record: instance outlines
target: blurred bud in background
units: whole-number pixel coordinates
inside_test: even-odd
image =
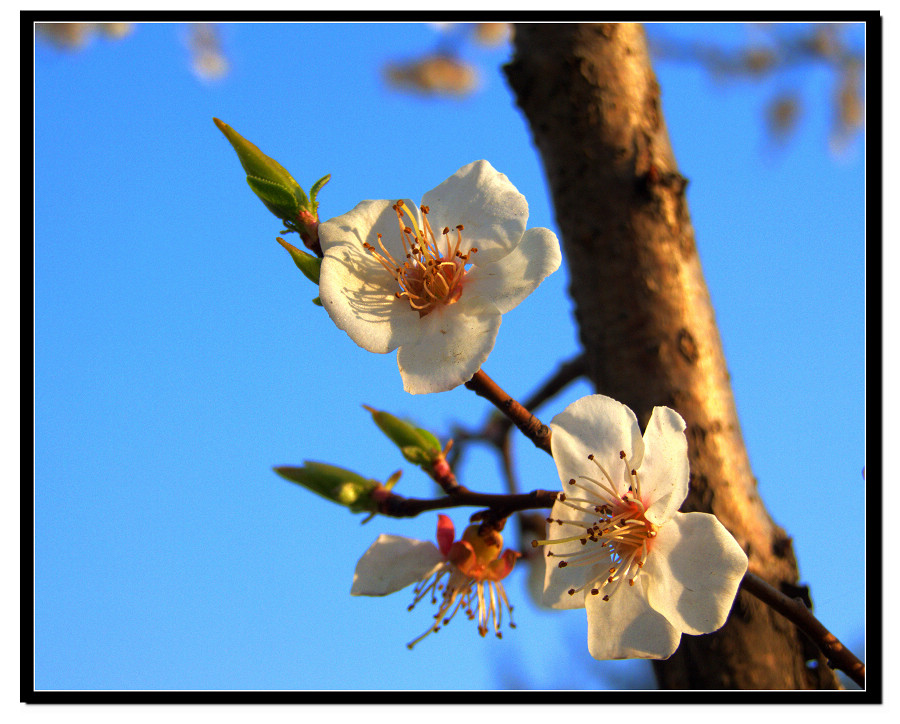
[[[77,50],[86,47],[96,34],[106,38],[115,40],[120,39],[130,34],[133,29],[133,23],[35,23],[36,36],[42,38],[59,48],[71,50]]]
[[[388,64],[385,69],[385,77],[389,84],[399,89],[418,92],[426,94],[465,95],[473,91],[477,87],[478,77],[476,69],[467,63],[449,55],[433,54],[420,59],[407,62]]]
[[[736,82],[751,81],[780,88],[765,106],[766,127],[773,141],[784,142],[796,131],[801,114],[815,112],[818,105],[830,105],[832,125],[829,142],[832,152],[842,152],[864,129],[864,50],[849,43],[846,32],[847,25],[839,23],[754,23],[746,25],[747,39],[742,47],[722,46],[701,41],[683,40],[656,34],[651,41],[653,53],[660,61],[693,64],[703,67],[719,82]],[[807,70],[822,66],[833,74],[833,90],[829,97],[816,97],[809,79],[814,76]]]
[[[786,141],[795,130],[801,113],[799,97],[794,93],[784,93],[772,99],[768,106],[766,114],[769,133],[774,140],[781,142]]]
[[[476,41],[485,46],[494,46],[499,45],[511,39],[512,31],[512,26],[507,23],[479,23],[474,25],[473,36]]]
[[[849,62],[842,69],[834,93],[834,116],[831,146],[833,151],[841,151],[856,133],[864,127],[863,67],[861,62]]]
[[[190,25],[190,32],[188,42],[191,54],[191,67],[195,75],[205,81],[216,81],[226,76],[229,70],[229,64],[224,52],[218,30],[214,24],[204,23],[195,23]]]
[[[438,22],[426,24],[437,33],[434,49],[416,58],[388,63],[384,69],[384,75],[388,84],[399,90],[429,95],[463,97],[477,90],[480,85],[480,74],[476,65],[462,57],[467,45],[493,47],[509,41],[512,35],[512,26],[507,23],[448,23]]]

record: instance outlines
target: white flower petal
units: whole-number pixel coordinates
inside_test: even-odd
[[[392,238],[402,252],[396,215],[389,201],[363,201],[348,213],[319,225],[320,241],[325,254],[320,271],[319,294],[323,306],[336,325],[347,333],[358,345],[371,352],[386,353],[407,342],[414,341],[420,333],[418,313],[412,310],[405,299],[397,299],[395,293],[399,288],[393,277],[363,246],[363,241],[379,246],[375,234],[382,228],[386,247]]]
[[[679,646],[681,633],[668,622],[666,618],[649,607],[640,586],[631,587],[626,585],[619,588],[608,601],[603,601],[600,595],[588,595],[585,600],[588,622],[588,649],[593,658],[601,660],[634,658],[665,659],[671,656]]]
[[[579,540],[554,544],[544,549],[554,554],[546,558],[543,595],[543,604],[552,608],[561,609],[583,608],[585,604],[585,590],[590,591],[591,585],[585,586],[585,582],[601,581],[607,575],[611,562],[606,548],[600,549],[594,548],[598,555],[597,563],[587,566],[568,566],[560,568],[558,564],[566,559],[565,555],[584,551],[584,547]],[[596,516],[590,517],[557,501],[554,505],[550,515],[554,520],[559,519],[578,521],[584,520],[591,524],[596,520]],[[552,523],[547,525],[547,539],[560,539],[575,535],[585,530],[576,526]],[[568,590],[586,588],[570,596]]]
[[[655,407],[644,435],[644,455],[638,471],[642,496],[651,501],[646,513],[647,520],[661,526],[676,513],[687,495],[690,475],[684,420],[678,413],[667,407]]]
[[[401,263],[405,254],[402,241],[397,213],[392,208],[397,200],[363,200],[348,212],[320,224],[318,228],[320,244],[324,254],[338,244],[345,245],[349,243],[360,250],[363,242],[368,242],[380,250],[377,235],[382,234],[384,244],[388,252]],[[410,199],[402,200],[412,213],[418,214],[417,208]]]
[[[715,516],[704,513],[676,513],[660,531],[653,544],[643,570],[638,580],[644,579],[650,606],[668,619],[672,625],[688,634],[700,634],[713,632],[725,623],[739,585],[747,569],[747,557],[736,541]]]
[[[643,442],[637,420],[633,412],[621,403],[603,395],[590,395],[577,400],[551,420],[551,449],[564,492],[571,490],[568,481],[581,475],[606,482],[602,472],[587,457],[592,453],[616,484],[616,493],[620,495],[627,491],[626,468],[618,453],[624,450],[631,465],[643,455]]]
[[[480,303],[461,302],[437,309],[417,321],[420,335],[414,344],[403,344],[398,351],[398,363],[405,390],[412,394],[447,391],[471,379],[485,361],[492,350],[502,317],[495,307]]]
[[[422,204],[429,207],[429,221],[438,236],[442,228],[448,227],[452,230],[458,225],[463,225],[461,252],[466,253],[473,245],[479,249],[470,260],[477,265],[491,263],[508,254],[519,242],[525,230],[528,216],[528,203],[504,174],[498,172],[487,161],[481,160],[466,165],[437,187],[424,195]]]
[[[561,262],[559,243],[555,235],[549,229],[537,227],[526,231],[521,241],[509,254],[495,262],[472,267],[462,294],[481,297],[492,302],[503,314],[517,306],[550,274],[557,270]],[[475,256],[480,256],[480,247]]]
[[[399,536],[381,534],[357,563],[350,595],[383,596],[399,590],[409,585],[428,578],[445,562],[437,547],[429,541],[421,541]]]

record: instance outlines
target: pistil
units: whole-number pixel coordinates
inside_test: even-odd
[[[465,253],[461,252],[463,225],[455,226],[456,240],[452,241],[450,227],[444,227],[442,233],[444,252],[428,220],[429,207],[420,206],[423,221],[421,228],[415,217],[401,200],[391,207],[397,215],[405,258],[402,262],[397,261],[384,245],[382,235],[376,234],[380,252],[371,244],[364,242],[364,246],[396,281],[398,289],[395,293],[396,299],[405,298],[411,307],[422,317],[442,306],[456,303],[462,295],[467,266],[471,254],[478,251],[474,247]],[[404,218],[409,218],[410,226],[405,223]]]

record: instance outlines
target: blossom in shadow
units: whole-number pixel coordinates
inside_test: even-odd
[[[430,634],[436,632],[462,610],[471,621],[477,618],[479,635],[484,636],[492,629],[497,637],[501,638],[502,609],[506,607],[513,629],[512,610],[501,582],[512,570],[519,554],[511,550],[502,551],[503,537],[494,530],[479,531],[480,525],[469,525],[460,540],[454,541],[455,529],[450,517],[441,514],[438,521],[437,544],[383,533],[358,561],[350,595],[383,596],[414,584],[414,601],[407,609],[412,610],[423,598],[430,597],[432,604],[439,606],[433,623],[426,632],[406,645],[410,648]]]

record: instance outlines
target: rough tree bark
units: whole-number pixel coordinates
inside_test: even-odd
[[[628,404],[645,426],[655,404],[675,408],[687,421],[692,489],[681,510],[713,512],[736,538],[750,557],[750,570],[792,596],[803,595],[790,538],[772,521],[759,496],[742,437],[714,314],[701,269],[685,198],[686,180],[679,174],[661,111],[659,87],[652,69],[643,28],[638,24],[516,24],[513,59],[504,69],[541,155],[568,264],[581,341],[588,358],[588,374],[596,390]],[[789,622],[751,596],[741,592],[724,629],[708,636],[683,636],[680,648],[669,660],[653,664],[661,689],[789,689],[838,688],[837,680],[824,659]]]

